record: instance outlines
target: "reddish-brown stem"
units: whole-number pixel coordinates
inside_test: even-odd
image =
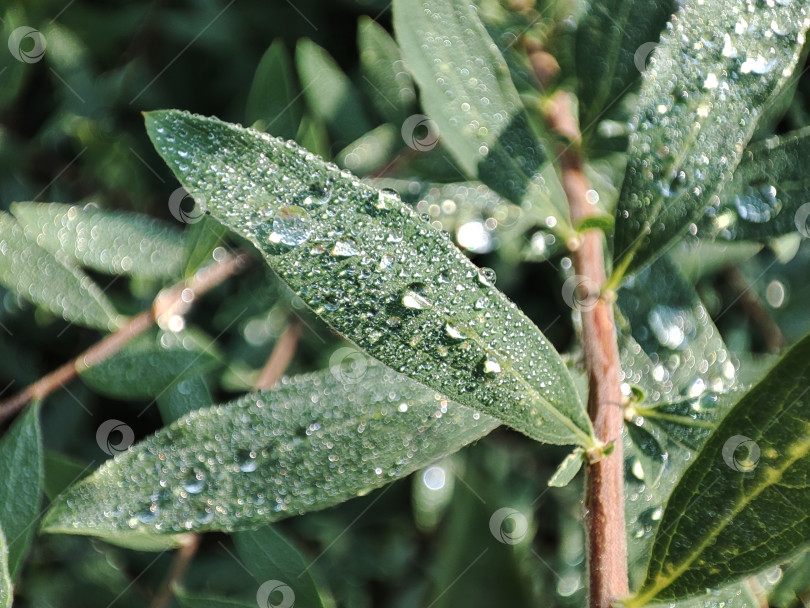
[[[293,358],[302,328],[302,323],[294,317],[290,322],[278,340],[266,363],[262,369],[254,386],[254,390],[267,390],[273,387],[281,378]]]
[[[7,400],[0,402],[0,421],[16,413],[32,401],[42,399],[65,384],[73,380],[82,370],[97,364],[113,355],[135,337],[145,332],[154,322],[173,315],[182,314],[190,307],[192,301],[242,269],[249,258],[247,253],[242,252],[235,255],[229,255],[222,260],[204,268],[188,279],[180,282],[158,294],[151,308],[131,318],[114,332],[108,335],[72,360],[38,380]]]
[[[170,571],[164,582],[156,593],[150,605],[150,608],[165,608],[171,601],[174,585],[180,581],[185,573],[193,557],[197,552],[201,539],[199,534],[188,534],[184,543],[177,551]]]
[[[588,466],[586,478],[586,496],[585,500],[588,546],[589,608],[609,608],[612,601],[628,594],[627,559],[624,510],[623,464],[621,436],[623,417],[619,357],[611,294],[601,293],[606,281],[603,235],[600,230],[592,229],[582,233],[571,243],[576,273],[586,278],[582,284],[600,292],[599,300],[581,307],[583,349],[589,384],[588,410],[597,438],[606,443],[613,443],[614,449],[609,455]],[[568,96],[561,92],[554,100],[549,117],[550,125],[570,142],[560,153],[562,184],[567,197],[574,226],[598,211],[587,201],[588,181],[584,174],[578,146],[580,136]]]

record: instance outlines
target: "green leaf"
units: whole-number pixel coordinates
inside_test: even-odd
[[[13,424],[8,432],[0,441],[0,478],[3,484],[3,491],[0,495],[0,518],[8,546],[8,568],[11,578],[14,578],[29,547],[39,513],[42,490],[43,468],[43,455],[40,428],[38,418],[40,404],[36,403],[27,408]]]
[[[658,482],[662,475],[666,460],[668,456],[665,450],[654,436],[643,428],[632,423],[625,424],[641,469],[642,476],[645,483],[648,487],[654,487]]]
[[[127,274],[145,277],[174,278],[180,274],[183,245],[181,233],[166,223],[139,214],[101,210],[89,205],[84,207],[57,203],[14,203],[11,207],[12,213],[37,244],[56,255],[62,254],[78,265],[109,274]]]
[[[365,175],[371,173],[376,169],[384,169],[402,145],[402,140],[398,128],[386,123],[368,132],[339,152],[335,157],[335,161],[338,165],[346,168],[359,175]]]
[[[233,538],[240,558],[257,582],[266,586],[266,581],[272,581],[287,585],[293,593],[295,603],[312,608],[334,608],[335,604],[329,592],[320,586],[314,575],[314,564],[303,556],[274,526],[265,526],[259,529],[235,534]]]
[[[180,587],[174,587],[174,596],[182,608],[256,608],[256,601],[251,602],[236,600],[224,597],[220,597],[207,595],[200,595],[191,593]]]
[[[723,189],[723,204],[718,208],[710,207],[700,227],[709,234],[728,240],[764,240],[798,231],[805,237],[810,236],[810,169],[810,127],[781,136],[776,136],[753,144],[746,148],[730,182]]]
[[[768,605],[778,608],[797,608],[801,605],[800,596],[810,590],[810,551],[807,551],[791,563],[783,568],[783,576],[770,592],[768,598]]]
[[[184,379],[177,380],[165,388],[161,394],[157,395],[156,401],[164,423],[170,423],[197,409],[209,406],[212,402],[208,383],[204,375],[193,375]],[[197,369],[198,374],[201,370]]]
[[[807,473],[810,462],[810,435],[807,421],[810,417],[810,340],[809,336],[795,346],[763,380],[740,400],[726,416],[673,490],[654,541],[646,579],[637,595],[627,602],[631,606],[642,606],[653,600],[672,600],[694,595],[757,572],[768,566],[788,559],[810,541],[810,521],[804,508],[809,496]]]
[[[594,0],[589,3],[588,9],[576,29],[576,42],[577,97],[579,101],[580,124],[586,137],[595,130],[596,123],[606,115],[615,115],[615,104],[634,87],[646,65],[647,57],[657,45],[660,33],[677,7],[673,0],[659,0],[640,2],[636,0],[618,0],[598,1]]]
[[[310,40],[305,38],[298,41],[296,49],[296,60],[303,94],[309,107],[316,117],[323,120],[335,143],[341,148],[358,139],[373,127],[364,112],[362,97],[328,52]]]
[[[418,150],[427,139],[438,135],[469,177],[476,177],[516,204],[536,205],[538,213],[556,218],[555,230],[566,236],[571,230],[566,199],[542,144],[532,130],[504,59],[478,17],[475,7],[465,0],[435,0],[419,3],[408,0],[394,0],[394,27],[406,63],[419,87],[422,105],[429,118],[403,125],[403,132],[414,141],[407,143]],[[425,120],[434,121],[434,132],[426,136],[414,135],[414,129]]]
[[[547,484],[551,487],[565,487],[572,481],[581,468],[585,458],[584,451],[580,448],[576,448],[573,452],[566,457],[549,480]]]
[[[361,16],[358,23],[358,43],[360,62],[366,91],[377,112],[387,121],[399,126],[412,110],[416,100],[415,86],[411,77],[405,68],[400,49],[385,29],[375,21],[366,16]],[[400,138],[399,143],[403,143]]]
[[[2,527],[0,525],[0,608],[12,608],[13,596],[13,586],[8,567],[8,547]]]
[[[213,260],[212,254],[215,248],[219,246],[227,232],[227,228],[207,215],[203,215],[200,221],[189,224],[184,241],[183,264],[183,277],[188,278],[195,274],[197,270]]]
[[[115,398],[130,399],[155,397],[162,394],[172,383],[207,371],[218,364],[220,360],[214,343],[197,332],[185,331],[180,332],[159,331],[148,333],[135,339],[114,355],[90,367],[79,367],[80,377],[90,388],[101,394]]]
[[[19,223],[7,214],[0,212],[0,283],[18,295],[53,312],[68,321],[104,330],[113,330],[122,320],[98,286],[80,270],[68,262],[63,254],[53,254],[36,244]]]
[[[54,451],[46,450],[43,457],[44,476],[43,481],[43,490],[48,499],[52,500],[67,488],[92,472],[91,464],[84,464],[80,461],[68,456]]]
[[[580,233],[592,229],[598,229],[607,233],[612,232],[615,222],[614,217],[606,214],[600,214],[587,217],[582,220],[576,225],[575,230]]]
[[[474,266],[443,234],[422,220],[394,195],[377,191],[293,144],[213,119],[176,111],[161,111],[147,114],[147,128],[158,150],[186,188],[204,195],[208,212],[255,245],[275,272],[323,319],[357,345],[391,367],[464,404],[480,410],[541,441],[592,447],[595,443],[590,422],[562,359],[518,308],[493,287],[494,273]]]
[[[336,366],[330,370],[285,380],[278,390],[245,396],[227,405],[197,410],[105,463],[95,474],[79,483],[55,502],[42,524],[46,532],[98,535],[192,531],[251,529],[285,517],[334,505],[393,481],[489,433],[498,423],[461,405],[448,402],[435,393],[369,360],[364,366]]]
[[[747,0],[735,0],[724,3],[701,4],[689,2],[680,9],[656,50],[642,86],[636,123],[630,140],[629,161],[617,209],[614,249],[614,286],[626,272],[637,271],[655,259],[699,219],[722,183],[735,169],[756,126],[758,116],[787,82],[800,56],[805,31],[810,23],[804,3],[791,3],[776,11],[765,4],[752,4]]]
[[[248,97],[245,111],[247,123],[260,130],[269,132],[277,136],[289,139],[294,137],[301,120],[302,110],[297,101],[301,95],[294,80],[294,68],[281,38],[275,40],[263,55],[256,70]]]
[[[652,605],[649,608],[716,608],[721,605],[724,608],[761,608],[761,604],[755,597],[747,583],[739,583],[725,588],[718,591],[713,591],[709,594],[679,601]]]

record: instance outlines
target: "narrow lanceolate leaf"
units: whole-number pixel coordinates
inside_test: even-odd
[[[258,129],[289,139],[294,137],[300,123],[302,112],[301,103],[298,99],[300,94],[295,79],[293,66],[282,39],[276,39],[262,57],[256,70],[248,97],[245,111],[247,123]]]
[[[415,134],[412,146],[417,148],[426,138],[439,136],[468,176],[476,177],[517,204],[525,202],[537,206],[564,235],[571,231],[566,201],[543,147],[531,128],[503,57],[481,22],[473,5],[465,0],[433,0],[426,2],[395,0],[393,5],[395,31],[407,65],[420,88],[422,105],[433,125],[427,136]]]
[[[540,441],[589,447],[595,444],[590,422],[562,359],[532,323],[493,286],[494,273],[474,266],[442,233],[423,221],[395,195],[373,189],[294,144],[212,119],[173,110],[147,114],[147,127],[157,149],[187,189],[202,194],[208,212],[254,244],[274,270],[314,311],[350,340],[386,364],[449,397],[495,417]]]
[[[219,223],[207,216],[203,216],[200,221],[190,224],[184,236],[183,269],[183,277],[188,278],[205,265],[213,260],[213,252],[227,233],[227,229]]]
[[[119,316],[97,285],[79,269],[69,263],[63,254],[54,254],[39,246],[17,221],[5,213],[0,213],[0,283],[18,295],[60,316],[66,320],[91,327],[107,330],[114,329],[119,322]]]
[[[203,595],[191,592],[179,587],[175,587],[174,596],[179,604],[183,608],[256,608],[256,604],[255,600],[236,600],[231,598],[208,595]]]
[[[488,433],[497,423],[369,360],[364,368],[354,365],[285,380],[278,390],[248,395],[227,405],[195,411],[108,462],[57,500],[43,522],[45,531],[95,535],[166,534],[189,530],[234,530],[255,528],[281,518],[334,505],[396,480]]]
[[[617,209],[614,257],[618,280],[622,272],[638,270],[657,257],[685,231],[689,224],[698,220],[720,186],[734,171],[764,109],[786,84],[800,56],[805,31],[810,23],[807,6],[802,2],[787,3],[777,11],[766,3],[749,0],[735,0],[723,3],[688,2],[676,14],[651,59],[640,94],[638,115],[630,142],[629,161]]]
[[[549,480],[547,484],[551,487],[564,487],[570,483],[579,471],[584,463],[585,455],[581,448],[576,448],[573,452],[566,457]]]
[[[795,346],[767,376],[738,402],[722,421],[672,492],[655,538],[646,578],[637,595],[629,600],[629,606],[641,606],[655,600],[672,600],[698,594],[759,571],[766,567],[786,560],[810,542],[810,517],[805,507],[810,496],[807,474],[810,463],[810,342],[810,336]]]
[[[292,592],[295,602],[300,605],[315,608],[334,608],[335,604],[329,592],[321,588],[313,573],[318,569],[316,565],[306,558],[273,526],[266,526],[258,530],[236,533],[233,538],[239,556],[256,581],[261,585],[266,581],[275,580],[288,586]]]
[[[658,43],[659,37],[676,6],[675,0],[640,1],[636,0],[591,1],[588,10],[577,27],[576,44],[577,93],[580,121],[585,137],[594,132],[598,120],[618,108],[618,101],[632,89],[646,67],[646,59]]]
[[[2,527],[0,525],[0,608],[11,608],[13,599],[13,587],[12,582],[8,568],[8,547]]]
[[[180,271],[183,247],[182,234],[169,224],[145,216],[131,213],[106,211],[94,207],[52,203],[14,203],[11,208],[13,214],[40,246],[55,254],[61,253],[78,265],[111,274],[128,274],[146,277],[177,277]]]
[[[296,60],[303,94],[312,112],[325,123],[335,143],[340,147],[346,146],[370,130],[372,126],[363,109],[362,98],[360,94],[327,51],[308,39],[300,39],[296,49]]]
[[[36,404],[29,407],[12,426],[6,435],[0,441],[0,479],[3,485],[3,491],[0,495],[0,519],[8,546],[8,571],[13,579],[18,570],[31,542],[39,512],[42,491],[43,469],[43,452],[41,442],[41,434],[38,420],[39,406]]]
[[[701,225],[702,234],[715,235],[721,239],[740,240],[765,240],[798,230],[803,236],[810,236],[810,186],[810,128],[805,128],[782,136],[776,136],[751,145],[746,149],[730,183],[724,187],[721,207],[708,209]]]
[[[358,21],[358,44],[365,88],[376,110],[383,118],[399,127],[409,114],[416,101],[415,87],[410,74],[406,71],[399,48],[387,31],[374,20],[364,16]],[[399,143],[404,144],[400,138]]]

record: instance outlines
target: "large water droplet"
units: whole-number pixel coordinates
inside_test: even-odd
[[[481,284],[487,286],[494,286],[496,281],[496,276],[495,271],[490,268],[485,268],[478,269],[478,279]]]
[[[445,323],[445,330],[447,335],[455,340],[463,340],[467,339],[467,334],[456,326],[450,323]]]
[[[312,233],[311,222],[311,218],[306,210],[298,206],[291,205],[282,207],[276,213],[273,220],[273,233],[271,236],[271,240],[282,243],[289,246],[296,246],[306,241]]]
[[[406,289],[402,297],[402,304],[407,308],[415,310],[421,310],[432,307],[432,303],[427,298],[427,289],[424,283],[411,283]]]
[[[190,494],[198,494],[204,489],[206,481],[206,476],[204,472],[198,469],[192,468],[182,483],[184,490]]]
[[[236,455],[236,462],[241,472],[252,472],[257,469],[259,462],[258,455],[255,451],[247,450],[239,450]]]
[[[330,253],[337,257],[349,257],[360,254],[354,242],[348,239],[337,240]]]
[[[485,375],[493,377],[502,372],[502,368],[499,362],[492,356],[487,355],[482,362],[482,369]]]

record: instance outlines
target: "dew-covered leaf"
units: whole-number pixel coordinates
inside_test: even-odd
[[[730,182],[723,188],[722,203],[719,207],[710,207],[702,221],[698,234],[702,236],[715,236],[721,239],[736,240],[763,240],[798,231],[805,237],[810,235],[810,179],[810,127],[780,136],[776,136],[753,144],[746,148]]]
[[[369,17],[363,16],[358,21],[358,39],[359,55],[366,91],[376,110],[385,120],[399,127],[412,110],[416,100],[415,88],[411,75],[406,71],[398,45],[383,27]]]
[[[572,481],[583,465],[585,456],[584,451],[580,448],[576,448],[573,452],[566,457],[549,480],[547,484],[551,487],[565,487]]]
[[[147,114],[147,128],[157,149],[187,189],[203,194],[207,211],[256,246],[270,266],[315,312],[350,340],[391,367],[456,400],[495,417],[538,440],[553,443],[594,446],[591,424],[562,359],[519,309],[494,288],[494,272],[476,267],[440,232],[422,220],[394,194],[377,191],[293,144],[213,119],[176,111],[161,111]]]
[[[679,601],[648,605],[648,608],[761,608],[761,604],[752,592],[748,584],[744,582],[729,586],[719,590],[715,590],[708,594]]]
[[[205,215],[200,220],[189,225],[184,240],[183,265],[183,277],[188,278],[205,265],[213,260],[213,252],[220,243],[227,233],[227,227]]]
[[[668,455],[662,446],[654,436],[642,427],[636,425],[631,422],[625,426],[631,441],[638,460],[644,482],[649,487],[653,487],[661,477]]]
[[[806,551],[791,563],[784,566],[782,577],[769,593],[768,598],[768,605],[777,608],[797,608],[801,605],[800,597],[810,589],[810,551]]]
[[[436,131],[424,137],[439,135],[441,141],[451,152],[468,177],[477,178],[516,204],[526,203],[536,206],[538,212],[550,217],[555,229],[565,236],[571,231],[566,199],[543,146],[532,129],[503,57],[479,18],[475,6],[464,0],[431,0],[427,2],[395,0],[393,4],[395,31],[407,66],[420,88],[421,103]]]
[[[26,235],[24,228],[12,217],[0,212],[0,284],[22,297],[53,312],[68,321],[104,330],[112,330],[120,323],[120,317],[97,285],[79,269],[69,263],[63,254],[51,254]]]
[[[290,57],[281,38],[274,41],[263,55],[256,70],[248,97],[245,110],[246,122],[259,130],[266,131],[274,135],[288,139],[295,136],[301,120],[302,109],[298,99],[300,95],[295,79],[295,73]]]
[[[809,20],[807,6],[802,2],[786,2],[777,9],[753,0],[736,0],[723,3],[686,3],[673,18],[670,28],[663,34],[646,71],[630,145],[628,166],[616,214],[616,229],[614,247],[614,272],[637,271],[655,259],[703,214],[722,182],[730,177],[754,131],[759,116],[789,79],[799,58]]]
[[[8,548],[4,533],[0,524],[0,608],[12,608],[13,596],[13,586],[8,567]]]
[[[147,216],[119,211],[102,210],[92,206],[83,206],[53,203],[14,203],[10,209],[20,224],[25,227],[28,236],[34,238],[37,244],[56,255],[62,254],[79,265],[101,272],[112,274],[128,274],[146,277],[177,277],[180,273],[183,251],[183,235],[170,225]]]
[[[93,535],[139,533],[165,534],[186,531],[253,529],[275,520],[337,504],[391,482],[483,436],[497,426],[497,422],[462,405],[452,403],[428,389],[369,360],[361,372],[353,365],[284,380],[277,390],[246,396],[223,406],[197,410],[115,457],[56,501],[42,524],[46,531]]]
[[[364,111],[362,96],[327,51],[308,39],[301,39],[296,46],[296,61],[303,94],[311,111],[325,123],[335,143],[342,147],[359,138],[373,128]]]
[[[695,595],[759,571],[789,558],[810,542],[810,518],[804,506],[810,497],[807,472],[810,465],[810,435],[807,421],[810,417],[810,343],[809,336],[792,348],[765,378],[739,401],[725,417],[681,478],[670,497],[655,538],[646,578],[639,592],[627,604],[631,606],[644,606],[652,600],[672,600]]]
[[[43,454],[40,428],[38,418],[40,407],[38,403],[32,405],[16,420],[7,433],[0,440],[0,478],[4,490],[0,494],[0,519],[8,547],[8,571],[13,579],[18,570],[31,542],[39,512],[42,490],[43,468]]]
[[[587,11],[577,26],[576,37],[577,96],[579,103],[580,124],[586,137],[605,114],[610,115],[621,97],[628,93],[641,78],[641,73],[645,69],[647,57],[657,45],[660,35],[676,6],[675,0],[638,1],[634,0],[594,0],[589,3]]]
[[[141,336],[110,357],[90,367],[79,366],[79,374],[83,381],[96,392],[115,398],[132,399],[155,397],[162,394],[174,383],[207,371],[218,364],[220,360],[214,343],[197,332],[187,331],[178,332],[158,331]]]
[[[285,584],[291,589],[296,603],[300,605],[315,608],[334,608],[335,604],[328,590],[321,586],[315,575],[317,566],[307,559],[273,526],[265,526],[257,530],[236,533],[233,538],[239,557],[256,581],[261,584],[269,580],[275,580]]]
[[[618,295],[619,308],[627,318],[633,336],[652,360],[655,366],[652,372],[656,381],[675,389],[676,393],[697,397],[706,390],[718,392],[731,388],[735,379],[736,369],[723,340],[693,286],[684,279],[668,257],[662,257],[630,279]]]

